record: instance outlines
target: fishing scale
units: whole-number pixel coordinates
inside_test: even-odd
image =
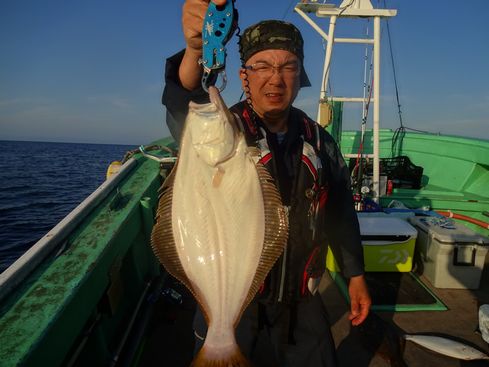
[[[237,12],[234,8],[234,0],[228,0],[225,5],[218,6],[211,1],[204,19],[202,34],[203,46],[203,54],[200,62],[204,69],[201,82],[203,89],[207,92],[209,86],[214,85],[220,75],[222,79],[222,85],[218,87],[219,91],[224,90],[227,80],[225,71],[226,53],[225,45],[231,37],[237,24]]]

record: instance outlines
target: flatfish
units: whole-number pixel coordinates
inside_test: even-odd
[[[234,331],[244,310],[254,297],[269,271],[283,251],[288,238],[288,219],[279,194],[269,173],[259,161],[259,154],[256,149],[248,147],[243,134],[215,88],[209,87],[210,103],[204,104],[190,103],[181,142],[177,164],[162,186],[152,237],[152,249],[169,273],[181,281],[191,291],[202,310],[208,325],[208,332],[203,346],[192,363],[193,366],[250,366],[248,362],[239,349],[235,339]]]

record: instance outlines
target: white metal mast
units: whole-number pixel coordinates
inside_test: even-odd
[[[369,0],[344,0],[338,8],[333,4],[316,3],[318,1],[304,2],[298,3],[295,8],[295,11],[322,36],[327,43],[323,72],[323,81],[322,86],[325,86],[329,77],[332,52],[334,43],[367,44],[373,44],[374,77],[373,78],[373,98],[370,100],[373,104],[373,192],[374,201],[378,202],[380,194],[379,173],[379,137],[380,101],[380,19],[395,16],[398,10],[386,9],[375,9]],[[354,18],[374,18],[374,33],[373,38],[338,38],[334,36],[337,18],[343,17]],[[321,29],[315,21],[311,19],[308,14],[314,13],[319,18],[330,18],[328,34]],[[332,101],[355,102],[366,102],[365,97],[331,97]],[[326,88],[321,88],[320,101],[326,99]]]

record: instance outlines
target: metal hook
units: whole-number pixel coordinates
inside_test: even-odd
[[[227,82],[227,78],[226,74],[225,69],[221,69],[221,70],[217,72],[216,82],[220,75],[221,77],[222,83],[220,87],[216,86],[220,93],[221,92],[225,89]],[[208,84],[207,82],[211,74],[215,72],[215,70],[211,70],[207,71],[204,67],[204,73],[202,79],[202,86],[204,90],[208,93],[208,87],[212,84]]]

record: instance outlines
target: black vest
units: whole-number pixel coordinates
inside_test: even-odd
[[[278,144],[276,135],[269,132],[257,116],[254,116],[246,102],[240,102],[231,108],[232,112],[240,118],[242,126],[248,145],[258,147],[261,152],[260,160],[269,171],[274,179],[281,194],[283,203],[288,207],[289,217],[289,238],[286,250],[274,266],[258,296],[262,300],[273,303],[277,302],[292,303],[309,294],[308,285],[309,278],[318,278],[324,273],[327,242],[324,232],[315,223],[321,223],[328,194],[328,171],[322,167],[328,167],[324,160],[327,156],[322,150],[323,144],[319,131],[321,127],[303,112],[292,107],[288,123],[288,130],[285,142]]]

